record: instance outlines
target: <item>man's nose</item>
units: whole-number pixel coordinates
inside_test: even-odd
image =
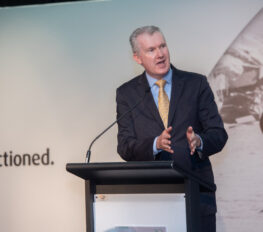
[[[157,51],[157,56],[159,57],[163,57],[164,53],[163,53],[162,49],[159,48],[155,51]]]

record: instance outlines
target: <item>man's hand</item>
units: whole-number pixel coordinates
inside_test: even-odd
[[[165,129],[157,139],[156,146],[159,151],[161,149],[166,151],[170,153],[174,153],[174,152],[171,148],[171,142],[170,140],[171,136],[170,134],[172,130],[172,129],[171,125],[169,128]]]
[[[192,127],[190,126],[189,126],[186,132],[187,139],[189,144],[189,147],[191,151],[191,155],[193,155],[196,149],[196,147],[200,147],[201,143],[200,138],[197,136],[196,135],[194,132]]]

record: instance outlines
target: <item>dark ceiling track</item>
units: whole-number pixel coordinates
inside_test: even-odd
[[[0,0],[0,7],[10,7],[17,6],[30,5],[45,4],[58,3],[67,2],[71,2],[84,1],[82,0],[50,0]]]

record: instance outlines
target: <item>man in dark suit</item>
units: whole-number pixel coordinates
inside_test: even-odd
[[[228,137],[219,114],[217,108],[212,91],[205,77],[199,74],[182,71],[175,68],[170,62],[170,58],[169,51],[164,36],[158,27],[152,26],[147,26],[136,29],[131,35],[130,40],[133,52],[133,57],[136,62],[144,67],[145,72],[120,86],[117,90],[117,117],[119,117],[125,112],[132,108],[137,102],[142,101],[128,115],[118,122],[118,152],[124,160],[129,161],[173,160],[186,169],[191,171],[198,175],[204,180],[214,183],[214,179],[209,156],[222,150],[226,142]],[[201,221],[202,231],[215,231],[215,223],[216,203],[214,194],[201,195]]]

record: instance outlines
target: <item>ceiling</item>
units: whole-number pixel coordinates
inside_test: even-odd
[[[9,7],[16,6],[31,5],[42,4],[59,3],[64,2],[68,2],[85,1],[83,0],[0,0],[0,7]]]

